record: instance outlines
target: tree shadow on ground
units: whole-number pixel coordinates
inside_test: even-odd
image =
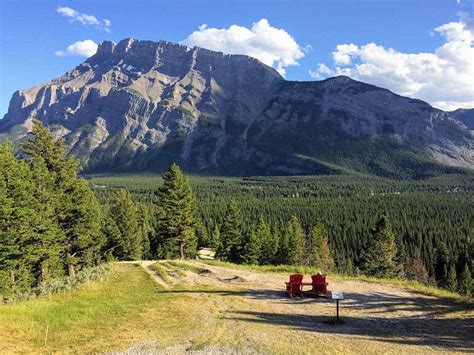
[[[345,299],[341,304],[341,313],[350,315],[344,318],[346,324],[338,325],[330,325],[323,322],[330,320],[329,316],[305,314],[302,307],[301,314],[246,311],[238,311],[227,314],[227,319],[255,323],[279,325],[299,330],[323,333],[343,334],[366,337],[375,340],[408,345],[433,346],[449,350],[472,352],[474,348],[474,318],[453,313],[473,310],[473,305],[469,303],[458,302],[448,299],[422,296],[415,294],[411,297],[404,297],[379,292],[377,293],[344,293]],[[311,296],[302,299],[298,297],[289,299],[284,291],[268,289],[241,289],[237,290],[215,289],[211,290],[193,289],[180,289],[167,291],[174,293],[201,293],[215,294],[221,296],[239,296],[252,299],[263,300],[268,304],[274,302],[280,305],[290,304],[294,306],[288,311],[293,311],[300,305],[310,305],[314,303],[327,303],[328,307],[335,308],[330,299]]]
[[[470,352],[474,351],[474,341],[472,337],[474,333],[474,324],[471,318],[448,318],[444,319],[436,318],[394,318],[372,317],[367,318],[359,317],[343,317],[345,323],[336,325],[325,324],[333,318],[325,316],[316,316],[301,314],[281,314],[261,312],[246,312],[235,312],[230,315],[229,319],[253,323],[279,325],[298,330],[322,333],[341,334],[366,337],[374,340],[407,345],[428,346],[442,347],[446,350]]]
[[[344,301],[345,306],[352,309],[362,310],[369,313],[375,314],[396,311],[412,312],[411,318],[417,313],[421,313],[421,317],[428,317],[448,315],[454,313],[474,310],[474,304],[466,302],[451,300],[453,299],[424,296],[418,295],[414,293],[409,297],[403,297],[399,295],[377,292],[369,293],[344,293],[346,299]]]

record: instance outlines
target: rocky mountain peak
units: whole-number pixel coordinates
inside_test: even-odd
[[[107,40],[100,44],[96,54],[62,76],[30,89],[18,91],[13,95],[8,112],[0,123],[0,131],[17,141],[23,139],[30,128],[32,119],[38,119],[50,126],[58,138],[64,140],[72,153],[81,160],[85,169],[97,171],[140,169],[158,171],[175,161],[190,170],[220,173],[255,174],[300,174],[331,170],[337,164],[351,162],[352,167],[381,174],[388,169],[402,169],[408,155],[423,162],[412,166],[433,166],[434,162],[470,168],[474,166],[473,143],[470,131],[451,114],[434,109],[425,102],[402,97],[384,89],[340,76],[317,82],[299,82],[285,81],[276,70],[249,56],[228,54],[164,41],[155,42],[128,38],[116,43]],[[390,150],[382,167],[373,162],[381,157],[377,149]]]

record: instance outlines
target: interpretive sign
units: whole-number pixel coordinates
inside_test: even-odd
[[[344,296],[343,292],[337,291],[331,291],[331,297],[334,301],[335,299],[337,304],[336,311],[336,321],[339,322],[339,302],[340,300],[344,300]]]

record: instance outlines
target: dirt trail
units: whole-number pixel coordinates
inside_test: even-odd
[[[151,265],[157,262],[158,261],[148,260],[144,260],[140,261],[122,261],[117,263],[128,264],[134,264],[139,265],[143,268],[146,273],[150,275],[150,276],[157,284],[166,289],[169,289],[170,286],[162,280],[162,278],[157,275],[151,268],[150,270],[150,265]]]

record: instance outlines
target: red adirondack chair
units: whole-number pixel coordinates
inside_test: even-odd
[[[286,286],[286,290],[290,298],[294,295],[292,294],[297,294],[302,297],[303,297],[302,284],[303,278],[304,276],[300,274],[292,274],[294,275],[290,275],[290,279],[289,282],[285,282]]]
[[[312,281],[312,287],[313,285],[312,291],[313,291],[315,295],[326,296],[327,294],[327,287],[328,283],[326,281],[326,276],[320,275],[321,274],[311,275]]]

